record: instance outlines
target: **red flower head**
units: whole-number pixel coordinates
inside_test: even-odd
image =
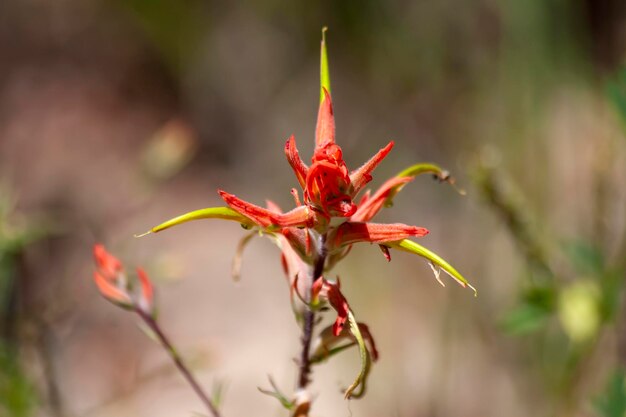
[[[285,145],[285,152],[288,159],[304,192],[304,201],[314,209],[321,212],[327,217],[350,217],[358,209],[353,199],[366,183],[372,179],[371,173],[374,169],[390,151],[393,146],[393,141],[382,149],[369,161],[360,168],[350,174],[343,158],[341,147],[335,143],[335,124],[331,97],[326,88],[322,87],[324,97],[320,105],[315,138],[316,145],[311,166],[307,167],[300,157],[296,145],[295,139],[292,135]]]
[[[147,313],[151,313],[153,309],[154,292],[152,284],[143,269],[137,267],[137,276],[140,288],[138,292],[133,292],[121,262],[115,257],[106,251],[103,245],[97,243],[93,249],[94,257],[97,269],[94,273],[94,280],[102,296],[113,303],[126,308],[140,309]]]

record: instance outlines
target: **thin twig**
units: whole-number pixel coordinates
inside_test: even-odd
[[[184,363],[179,355],[154,318],[145,312],[140,308],[136,308],[135,311],[149,327],[152,330],[175,364],[177,368],[190,385],[209,411],[214,417],[221,417],[217,407],[207,395]]]

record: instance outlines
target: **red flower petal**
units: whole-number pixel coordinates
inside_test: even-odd
[[[314,162],[310,168],[306,180],[306,187],[305,198],[307,202],[312,204],[329,216],[349,217],[355,212],[357,208],[347,193],[350,186],[350,179],[347,172],[347,168],[341,156],[340,148],[336,145],[330,144],[325,147],[318,150],[313,158]],[[338,148],[339,152],[334,152],[334,150],[328,148]]]
[[[324,98],[319,107],[315,138],[316,140],[316,149],[327,143],[333,143],[335,140],[335,126],[332,102],[330,95],[326,89],[322,87],[324,94]]]
[[[141,288],[141,298],[142,302],[141,304],[149,313],[152,309],[154,296],[154,291],[153,286],[146,273],[142,268],[139,267],[136,269],[139,280]]]
[[[284,213],[275,212],[242,200],[234,195],[221,190],[217,191],[227,204],[234,210],[253,221],[264,228],[275,226],[280,228],[285,227],[298,226],[311,227],[315,224],[316,214],[307,206],[300,206],[288,212]]]
[[[352,186],[352,196],[356,195],[362,188],[365,185],[372,179],[371,173],[382,160],[384,159],[394,146],[394,142],[392,140],[388,145],[380,150],[369,160],[359,168],[350,173],[350,179]]]
[[[397,241],[413,236],[420,237],[427,235],[430,232],[425,228],[398,223],[392,224],[362,223],[352,222],[345,222],[337,228],[333,239],[331,240],[336,248],[359,242],[381,243]]]
[[[221,190],[217,190],[219,194],[226,203],[234,210],[263,227],[267,227],[276,222],[274,221],[276,214],[271,211],[240,199],[234,195]]]
[[[327,292],[327,297],[330,304],[337,312],[337,317],[333,326],[333,333],[336,337],[340,335],[348,318],[349,305],[348,305],[347,301],[341,292],[338,285],[325,281],[324,284],[324,288]]]
[[[131,305],[131,300],[129,295],[114,285],[110,280],[106,278],[98,272],[94,272],[94,280],[101,294],[107,299],[112,302],[125,305]]]
[[[123,269],[121,262],[116,258],[107,252],[102,244],[95,244],[93,250],[93,252],[96,264],[103,274],[103,278],[110,280],[114,280],[117,276]]]
[[[414,177],[393,177],[384,183],[376,192],[372,197],[365,198],[369,194],[365,194],[360,203],[356,212],[351,216],[350,220],[356,222],[366,222],[370,220],[379,212],[393,188],[406,183],[412,181]]]
[[[282,229],[282,233],[285,237],[289,243],[292,248],[297,252],[302,259],[308,259],[310,252],[310,239],[308,231],[305,229],[301,229],[294,227],[288,227]]]
[[[293,170],[302,189],[305,189],[305,182],[308,172],[308,168],[305,164],[300,157],[296,146],[295,137],[292,135],[287,141],[285,147],[285,152],[287,159]]]

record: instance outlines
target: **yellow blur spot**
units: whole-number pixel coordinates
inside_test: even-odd
[[[599,302],[601,294],[600,289],[595,282],[587,280],[578,280],[564,289],[559,296],[558,312],[559,319],[565,332],[573,342],[581,343],[589,340],[596,335],[599,328],[600,322]]]

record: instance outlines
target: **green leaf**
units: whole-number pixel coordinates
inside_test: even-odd
[[[348,318],[350,331],[356,339],[359,350],[359,353],[361,361],[361,370],[354,381],[346,390],[344,394],[346,399],[362,397],[365,392],[366,386],[366,380],[370,370],[371,360],[362,335],[357,322],[351,310],[348,310]],[[360,389],[356,393],[354,392],[360,385]]]
[[[603,273],[605,269],[605,258],[603,253],[595,246],[583,240],[569,241],[564,245],[564,249],[572,265],[582,274],[587,274],[598,275]]]
[[[507,332],[513,335],[522,335],[531,333],[543,327],[547,322],[550,311],[537,305],[529,304],[522,304],[507,313],[501,323],[502,328]]]
[[[426,173],[430,173],[436,176],[438,179],[445,180],[449,177],[449,173],[436,164],[430,163],[418,163],[407,168],[396,175],[399,177],[412,177]]]
[[[322,362],[339,353],[357,344],[358,343],[351,333],[343,332],[337,336],[334,335],[333,330],[333,326],[329,325],[321,331],[319,335],[314,342],[311,348],[310,361],[311,364],[316,364]]]
[[[403,239],[403,240],[386,244],[384,245],[400,250],[418,255],[429,260],[438,281],[444,286],[443,282],[439,278],[439,273],[437,267],[442,269],[462,286],[471,288],[474,292],[475,296],[477,296],[477,291],[459,272],[440,256],[426,248],[408,239]]]
[[[320,65],[320,103],[322,102],[325,96],[324,95],[323,89],[326,89],[329,94],[331,93],[331,87],[329,70],[326,43],[325,34],[327,30],[327,26],[322,29],[322,33]]]
[[[256,388],[262,393],[268,395],[277,399],[285,409],[290,410],[294,409],[295,405],[294,401],[288,399],[285,394],[282,393],[273,379],[269,374],[268,376],[269,381],[272,388],[272,390],[269,390],[258,387]]]
[[[605,417],[623,417],[626,413],[626,396],[625,375],[623,370],[616,370],[613,375],[612,375],[605,391],[601,396],[594,401],[594,407],[598,415]]]
[[[432,174],[435,178],[441,182],[446,182],[454,187],[455,179],[451,177],[448,171],[443,169],[438,165],[431,163],[419,163],[411,166],[398,173],[395,177],[415,177],[424,174]],[[406,184],[400,184],[390,190],[390,192],[384,204],[387,208],[392,205],[392,201],[395,196]],[[465,191],[455,188],[461,195],[465,195]]]
[[[151,233],[156,233],[177,225],[191,221],[203,219],[220,219],[240,222],[245,227],[250,227],[254,225],[254,222],[246,217],[240,214],[228,207],[213,207],[198,210],[187,213],[171,219],[152,228],[143,234],[135,235],[135,237],[141,237]]]
[[[211,398],[211,399],[216,408],[220,408],[222,404],[223,399],[225,390],[226,389],[226,385],[224,381],[219,381],[214,384],[212,391]]]

